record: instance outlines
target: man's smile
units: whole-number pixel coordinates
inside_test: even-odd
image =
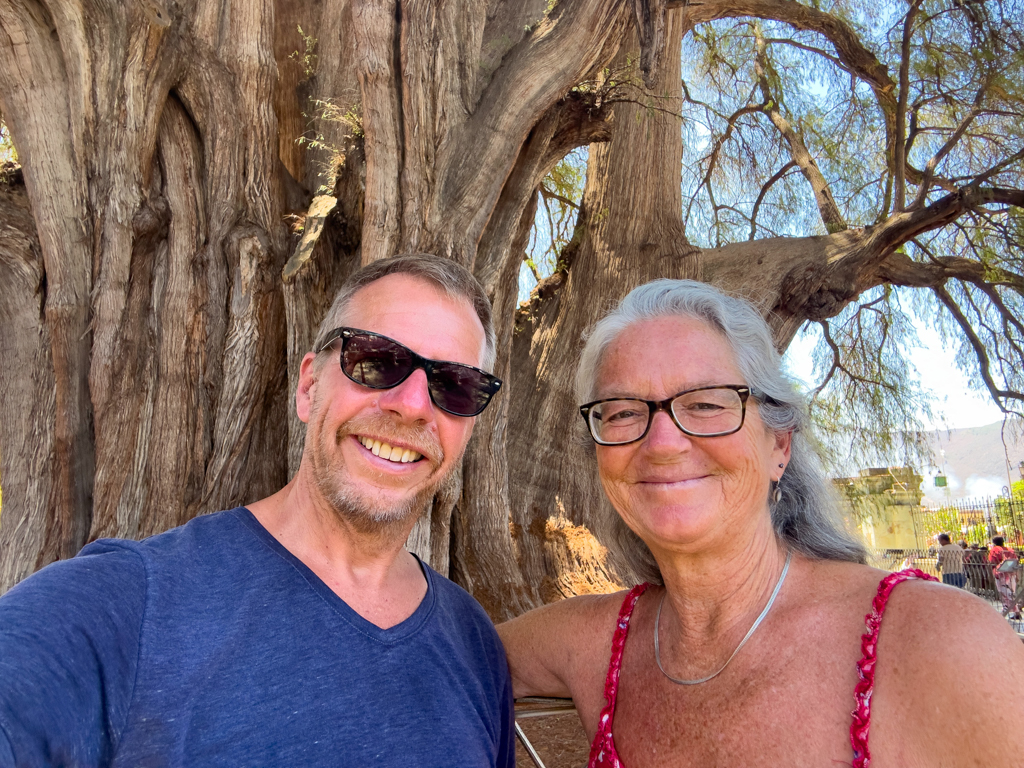
[[[363,435],[355,435],[361,445],[376,456],[394,463],[410,463],[418,461],[422,458],[422,454],[409,448],[390,444],[379,439]]]

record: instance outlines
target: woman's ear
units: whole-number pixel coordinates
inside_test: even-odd
[[[785,468],[788,464],[791,458],[791,454],[793,431],[780,432],[775,432],[775,443],[772,452],[772,459],[777,468],[774,468],[772,474],[776,481],[784,474]],[[778,477],[775,476],[777,472]]]

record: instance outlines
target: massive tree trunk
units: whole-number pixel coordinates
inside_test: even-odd
[[[581,335],[603,310],[639,283],[659,276],[695,277],[750,296],[765,310],[783,348],[804,320],[832,317],[861,292],[884,281],[924,284],[944,276],[913,269],[896,250],[900,243],[970,207],[961,197],[940,209],[895,214],[877,227],[812,238],[761,240],[705,251],[688,244],[681,219],[680,42],[697,23],[728,15],[794,14],[791,2],[684,4],[617,0],[428,3],[421,0],[141,0],[0,0],[0,109],[19,153],[25,183],[6,182],[0,206],[0,452],[0,590],[98,536],[146,537],[203,513],[255,500],[279,488],[299,464],[304,433],[291,405],[299,363],[336,288],[356,266],[405,250],[431,251],[472,266],[493,299],[498,335],[497,373],[509,384],[480,419],[464,465],[462,488],[436,500],[409,545],[469,589],[498,619],[566,594],[613,587],[629,577],[607,562],[600,540],[601,500],[578,429],[572,378]],[[591,144],[586,187],[574,241],[528,306],[517,307],[518,276],[542,178],[572,149]],[[876,81],[881,77],[859,51],[839,51]],[[822,26],[821,13],[807,9],[790,23]],[[839,47],[848,44],[842,29],[831,31]]]

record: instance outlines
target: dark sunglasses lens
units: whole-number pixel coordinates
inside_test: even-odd
[[[464,365],[440,363],[434,365],[429,380],[429,387],[432,398],[439,407],[455,415],[472,416],[481,412],[488,404],[493,394],[493,390],[489,378],[482,372]]]
[[[412,365],[410,350],[386,338],[368,335],[355,335],[346,339],[341,357],[341,366],[345,374],[356,382],[372,388],[389,388],[397,385],[410,373]]]

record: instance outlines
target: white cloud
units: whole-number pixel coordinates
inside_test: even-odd
[[[1006,484],[1006,480],[998,477],[981,477],[976,475],[972,475],[965,481],[965,491],[964,495],[966,498],[989,497],[1001,496],[1003,488]]]

